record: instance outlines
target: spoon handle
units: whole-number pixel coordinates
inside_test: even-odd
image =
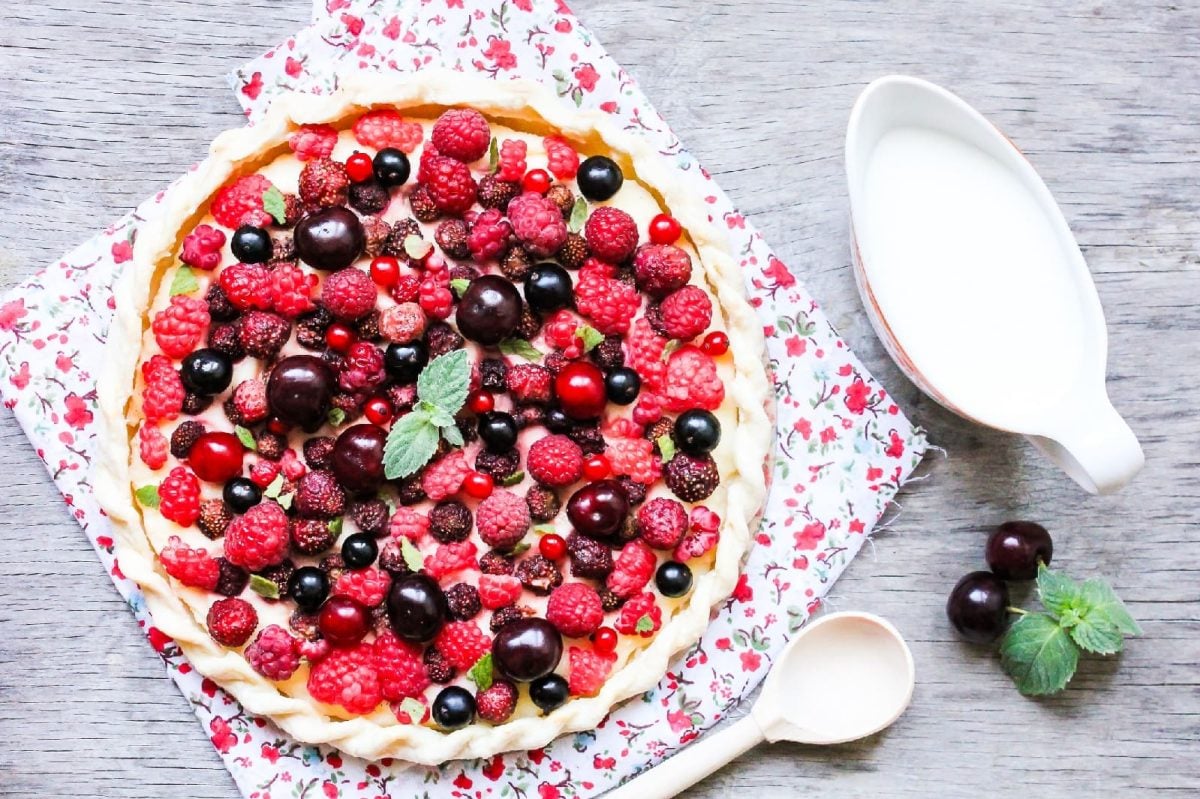
[[[751,715],[747,715],[725,728],[704,737],[667,760],[607,794],[605,799],[669,799],[702,779],[764,740],[763,732]]]

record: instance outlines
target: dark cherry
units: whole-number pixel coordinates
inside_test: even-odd
[[[366,493],[375,491],[384,481],[383,451],[387,433],[375,424],[358,424],[345,429],[336,439],[331,456],[332,471],[340,484],[346,489],[354,493]]]
[[[665,561],[657,570],[655,576],[656,587],[663,596],[675,598],[686,595],[691,589],[693,582],[693,573],[687,565],[674,561]]]
[[[366,634],[370,626],[370,612],[359,602],[347,596],[336,595],[329,598],[321,608],[318,618],[318,628],[325,639],[336,647],[352,646],[360,641]]]
[[[387,609],[391,625],[398,636],[410,641],[425,642],[432,640],[441,628],[448,614],[448,605],[444,594],[435,580],[422,573],[414,573],[394,579],[387,600]]]
[[[233,366],[229,357],[220,351],[210,348],[202,348],[191,353],[183,359],[180,372],[181,379],[185,387],[193,393],[205,396],[213,396],[221,393],[229,387],[233,373]]]
[[[564,704],[569,696],[569,688],[567,680],[557,674],[552,673],[533,681],[530,685],[529,692],[531,701],[545,713],[551,712]]]
[[[224,502],[236,513],[244,513],[261,501],[262,495],[261,489],[252,481],[243,477],[235,477],[227,482],[224,486],[222,494]]]
[[[499,672],[510,679],[521,682],[530,682],[551,673],[557,666],[562,656],[563,644],[561,633],[547,620],[535,617],[518,619],[508,623],[497,633],[492,646],[493,662]]]
[[[289,579],[287,587],[287,592],[290,598],[303,610],[312,612],[319,608],[328,596],[330,589],[330,584],[327,574],[322,570],[313,566],[305,566],[295,570]]]
[[[486,345],[492,345],[510,337],[520,323],[523,308],[520,294],[510,281],[498,275],[485,275],[472,281],[461,297],[457,307],[456,320],[459,331],[465,338]]]
[[[236,229],[232,236],[230,244],[232,254],[241,262],[250,264],[265,263],[271,259],[273,248],[271,238],[267,231],[262,228],[251,225],[242,225]]]
[[[619,166],[610,158],[600,155],[588,157],[580,164],[576,178],[580,191],[587,199],[598,202],[610,199],[621,187],[623,183],[623,174]]]
[[[593,482],[583,486],[570,497],[567,504],[568,521],[580,532],[591,537],[608,537],[620,530],[629,512],[629,501],[624,489],[618,481],[606,479]]]
[[[409,160],[406,154],[398,149],[389,147],[379,150],[373,158],[373,169],[376,179],[385,186],[392,187],[403,185],[409,178],[411,169]]]
[[[571,276],[564,268],[554,262],[543,262],[534,266],[526,277],[524,284],[525,299],[533,310],[540,312],[554,311],[571,305],[574,294]]]
[[[495,453],[502,453],[511,450],[516,444],[518,433],[517,423],[512,415],[505,412],[494,411],[482,414],[478,422],[478,431],[488,450]]]
[[[274,367],[268,380],[267,393],[268,403],[273,415],[285,422],[298,425],[309,432],[314,432],[326,421],[336,381],[332,368],[321,358],[311,355],[293,355],[283,359]]]
[[[634,402],[640,392],[641,384],[640,378],[636,371],[628,367],[614,367],[605,376],[605,387],[608,400],[616,404],[625,406]]]
[[[1004,632],[1008,622],[1009,595],[1006,584],[998,577],[990,572],[976,571],[964,576],[954,587],[948,599],[946,609],[949,620],[961,637],[968,641],[976,643],[987,643],[995,640]]]
[[[300,259],[314,268],[325,270],[337,270],[350,265],[362,254],[365,244],[365,234],[361,222],[354,212],[344,207],[334,206],[307,215],[298,222],[293,233],[296,252]]]
[[[379,549],[374,537],[365,533],[355,533],[345,538],[342,544],[341,552],[344,563],[350,569],[361,569],[371,565],[378,555]]]
[[[555,407],[551,407],[546,410],[544,416],[544,424],[549,431],[555,433],[565,433],[571,429],[572,423],[569,417],[565,414],[561,408]]]
[[[681,414],[674,423],[674,439],[680,450],[691,455],[701,455],[709,453],[718,445],[721,435],[721,425],[716,416],[704,409],[692,409]]]
[[[1037,577],[1039,561],[1049,566],[1053,552],[1053,545],[1051,537],[1046,528],[1037,523],[1025,521],[1010,521],[1002,524],[990,535],[986,547],[986,562],[996,575],[1005,580],[1028,580]]]
[[[385,370],[398,384],[411,384],[415,382],[421,371],[429,361],[428,349],[423,341],[413,341],[401,344],[395,343],[389,345],[385,352],[384,360]]]
[[[604,374],[596,365],[586,361],[573,361],[564,366],[555,377],[554,387],[563,411],[573,419],[582,420],[597,418],[603,411],[607,402],[607,397]]]
[[[435,698],[431,708],[431,714],[434,721],[442,728],[448,730],[458,729],[466,726],[473,720],[476,710],[475,700],[470,691],[458,686],[448,686],[440,691]]]
[[[210,482],[223,483],[241,474],[243,467],[245,448],[238,437],[231,433],[220,431],[209,431],[200,435],[192,445],[186,459],[198,478]]]

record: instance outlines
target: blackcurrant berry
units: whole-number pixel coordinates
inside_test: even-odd
[[[710,452],[718,445],[721,435],[721,426],[719,420],[711,412],[701,409],[694,409],[683,412],[676,420],[674,426],[674,439],[681,450],[687,454],[702,455]]]
[[[462,728],[471,722],[474,717],[476,709],[474,697],[468,690],[457,686],[450,686],[441,690],[434,700],[431,711],[432,717],[437,724],[444,729],[450,730]]]
[[[605,377],[605,386],[608,399],[615,404],[625,406],[634,402],[639,394],[641,386],[641,380],[636,371],[628,367],[616,367],[608,371]]]
[[[406,343],[400,344],[396,343],[390,344],[385,352],[384,363],[386,372],[399,384],[411,384],[415,382],[421,371],[426,365],[429,359],[427,346],[419,340]]]
[[[503,453],[512,449],[516,444],[518,433],[518,429],[516,421],[512,415],[504,412],[494,411],[482,415],[478,422],[478,431],[488,450],[495,453]]]
[[[524,284],[525,299],[533,310],[544,313],[554,311],[568,306],[572,303],[574,294],[572,281],[568,272],[556,263],[544,262],[535,265],[526,278]]]
[[[534,704],[544,712],[549,713],[565,703],[569,695],[568,684],[564,678],[557,674],[550,674],[533,681],[530,685],[530,697]]]
[[[186,356],[181,364],[180,376],[185,388],[194,393],[206,396],[211,396],[222,393],[231,383],[233,372],[233,366],[229,357],[220,351],[209,348],[201,348]]]
[[[270,235],[265,229],[251,225],[243,225],[236,229],[231,238],[230,247],[233,254],[239,261],[250,264],[265,263],[271,259],[273,247]]]
[[[407,155],[399,149],[393,148],[383,148],[377,152],[373,159],[373,169],[376,179],[385,186],[392,187],[403,185],[410,178],[410,165]]]
[[[262,496],[261,489],[249,479],[242,477],[235,477],[227,482],[223,489],[223,498],[226,504],[236,513],[244,513],[261,501]]]
[[[378,545],[373,537],[364,533],[356,533],[347,537],[342,543],[341,554],[346,566],[351,569],[360,569],[371,565],[375,560],[378,554]]]
[[[617,193],[623,183],[623,175],[619,166],[611,159],[605,156],[598,155],[590,157],[583,161],[578,170],[576,178],[580,191],[587,199],[598,202],[607,200]]]
[[[693,577],[691,569],[685,564],[673,561],[666,561],[658,569],[655,576],[656,587],[663,596],[674,598],[686,595],[692,589]]]
[[[328,576],[323,570],[312,566],[305,566],[295,570],[288,581],[287,592],[291,599],[304,611],[314,611],[319,608],[328,596],[330,588]]]

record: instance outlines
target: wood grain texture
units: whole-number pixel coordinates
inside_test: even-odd
[[[912,643],[919,673],[914,705],[895,727],[867,742],[825,750],[783,745],[760,749],[700,785],[687,796],[964,796],[997,789],[1053,798],[1089,791],[1190,796],[1200,791],[1200,555],[1196,543],[1200,438],[1194,385],[1200,377],[1199,193],[1200,12],[1194,4],[1136,0],[1080,2],[903,0],[762,0],[755,2],[577,0],[576,10],[643,86],[681,136],[824,304],[845,337],[947,454],[931,454],[924,479],[902,493],[899,511],[833,590],[830,606],[874,610],[892,619]],[[892,71],[913,73],[950,86],[996,121],[1026,151],[1062,204],[1096,278],[1110,327],[1110,393],[1146,446],[1147,468],[1135,485],[1113,498],[1089,498],[1020,441],[967,425],[920,396],[885,358],[860,309],[849,268],[841,145],[850,104],[867,80]],[[15,283],[154,191],[199,157],[214,134],[241,119],[222,75],[303,25],[310,6],[302,0],[49,0],[8,5],[0,32],[0,289]],[[5,797],[230,798],[237,792],[204,734],[140,633],[11,417],[0,416],[0,508],[6,549],[0,571],[0,792]],[[1067,693],[1038,703],[1019,697],[991,654],[955,642],[941,609],[948,589],[963,572],[980,566],[987,527],[1012,516],[1044,520],[1056,536],[1056,563],[1081,574],[1108,574],[1146,630],[1118,660],[1086,660]]]

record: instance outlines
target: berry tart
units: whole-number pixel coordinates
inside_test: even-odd
[[[771,429],[761,330],[743,294],[741,278],[694,180],[607,119],[571,108],[537,84],[431,71],[397,82],[347,82],[332,96],[280,99],[260,123],[216,138],[208,159],[174,186],[138,233],[133,264],[119,283],[107,370],[98,387],[104,425],[96,490],[117,531],[121,570],[141,586],[157,627],[175,639],[196,669],[300,741],[331,744],[355,756],[431,763],[541,746],[563,732],[594,728],[616,704],[657,684],[673,655],[700,638],[712,610],[734,587],[763,498]]]

